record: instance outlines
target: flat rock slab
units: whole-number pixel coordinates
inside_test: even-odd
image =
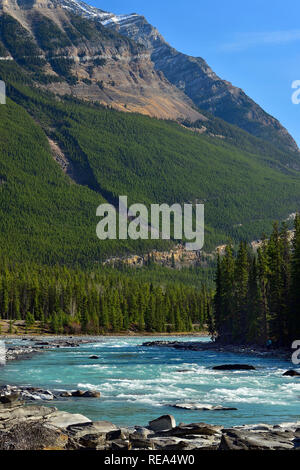
[[[160,437],[166,436],[179,437],[185,437],[193,435],[197,436],[201,435],[202,436],[213,436],[219,434],[222,428],[221,426],[217,426],[204,423],[193,423],[189,424],[180,424],[174,428],[166,431],[162,431],[158,433]]]
[[[37,420],[46,418],[46,417],[54,414],[58,410],[54,407],[32,406],[25,407],[20,405],[20,407],[16,407],[12,409],[2,410],[0,412],[0,422],[6,421],[10,424],[12,424],[17,421],[17,422],[21,422],[21,421],[33,419]]]
[[[61,411],[56,411],[50,415],[46,418],[45,422],[49,425],[63,429],[68,427],[69,426],[78,424],[83,423],[91,423],[91,420],[84,416],[85,415],[77,414],[72,414],[67,412]]]
[[[293,437],[293,433],[277,432],[260,432],[242,431],[233,429],[231,430],[223,430],[223,434],[220,442],[219,450],[289,450],[294,449]]]
[[[102,433],[106,435],[107,433],[118,430],[117,426],[112,423],[108,421],[99,421],[97,422],[89,422],[73,424],[69,425],[67,428],[68,433],[73,436],[76,436],[76,438],[81,437],[87,434],[98,434]]]

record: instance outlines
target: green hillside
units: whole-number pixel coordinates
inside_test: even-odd
[[[205,203],[206,231],[205,252],[231,237],[234,241],[242,238],[250,240],[269,230],[274,219],[281,219],[300,208],[300,174],[295,168],[294,156],[281,154],[271,146],[247,135],[248,143],[242,141],[234,146],[233,136],[223,139],[194,133],[173,122],[162,121],[138,115],[118,112],[95,104],[80,102],[69,97],[59,99],[34,87],[29,76],[20,74],[14,64],[1,64],[0,75],[7,80],[8,104],[0,107],[0,245],[3,252],[16,259],[32,258],[43,263],[92,264],[111,255],[129,252],[146,252],[153,247],[160,248],[167,245],[159,241],[99,241],[96,237],[96,207],[105,200],[113,201],[120,195],[128,195],[129,202],[150,203],[201,201]],[[78,178],[76,184],[64,174],[51,155],[47,135],[58,144],[74,167]],[[234,129],[231,125],[228,131],[234,134]]]

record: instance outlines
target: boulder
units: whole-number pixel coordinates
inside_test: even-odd
[[[176,426],[176,422],[174,416],[170,415],[164,415],[162,416],[149,422],[149,428],[155,432],[168,430],[173,428]]]
[[[0,397],[0,403],[3,404],[7,404],[11,405],[16,403],[20,401],[20,393],[18,392],[9,394],[1,396]]]
[[[290,370],[286,371],[284,374],[283,372],[283,376],[290,376],[292,377],[296,376],[300,376],[300,372],[299,372],[295,370]]]
[[[91,359],[95,359],[95,360],[100,358],[98,357],[100,356],[94,355],[92,355],[88,358]]]
[[[223,365],[215,366],[214,365],[213,370],[256,370],[256,368],[254,366],[246,364],[227,364]]]

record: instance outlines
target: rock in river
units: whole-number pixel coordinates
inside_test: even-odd
[[[227,364],[223,365],[215,366],[214,365],[213,370],[256,370],[256,368],[254,366],[246,364]]]
[[[282,375],[285,376],[289,376],[293,377],[296,376],[300,376],[300,372],[293,370],[289,370],[287,371]]]
[[[188,410],[210,411],[222,411],[237,410],[237,408],[233,407],[225,407],[221,405],[202,404],[192,403],[183,403],[181,404],[180,403],[173,405],[169,405],[175,408],[183,409]]]
[[[88,391],[78,390],[71,393],[72,397],[89,398],[100,398],[101,395],[99,391],[87,390]]]
[[[99,391],[95,391],[89,390],[85,392],[84,393],[82,396],[84,398],[100,398],[101,394]]]

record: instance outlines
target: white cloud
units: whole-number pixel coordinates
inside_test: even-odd
[[[238,33],[232,42],[225,43],[221,46],[221,50],[230,52],[233,51],[239,51],[250,48],[265,45],[278,45],[287,44],[293,42],[300,41],[300,30],[287,30],[285,31],[261,32]]]

